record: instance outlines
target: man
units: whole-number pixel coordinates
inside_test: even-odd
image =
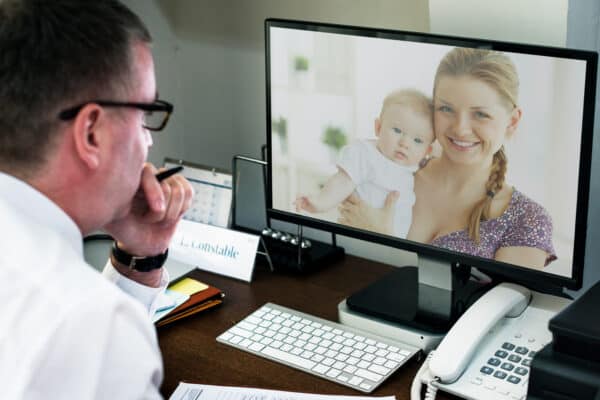
[[[192,201],[192,187],[178,174],[160,183],[155,178],[156,169],[145,161],[152,140],[149,130],[162,130],[173,107],[157,98],[150,34],[139,18],[116,0],[0,0],[0,227],[0,385],[3,399],[160,399],[159,389],[162,378],[162,363],[155,333],[148,314],[153,312],[157,297],[169,279],[162,267],[168,245],[180,218]],[[83,260],[82,236],[101,228],[115,237],[116,245],[102,277]]]

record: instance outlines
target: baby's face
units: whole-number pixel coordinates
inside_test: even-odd
[[[416,111],[410,106],[398,104],[393,104],[386,107],[381,118],[376,123],[377,148],[385,157],[403,166],[413,166],[418,164],[431,150],[431,145],[434,139],[432,119],[427,117]]]

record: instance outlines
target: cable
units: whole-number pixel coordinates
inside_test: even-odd
[[[421,390],[423,384],[427,385],[425,396],[425,400],[434,400],[438,389],[433,383],[440,381],[438,377],[433,377],[429,369],[429,363],[431,359],[435,353],[435,351],[431,351],[421,366],[414,378],[411,385],[411,400],[421,400]]]
[[[434,384],[434,383],[439,381],[439,377],[434,377],[427,385],[425,397],[425,400],[434,400],[436,396],[438,388]]]

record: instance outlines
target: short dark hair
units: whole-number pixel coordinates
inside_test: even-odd
[[[138,16],[116,0],[0,0],[0,170],[23,176],[34,171],[45,162],[53,142],[53,135],[59,123],[57,116],[61,108],[96,98],[109,98],[127,92],[133,64],[132,49],[134,42],[151,43],[150,33]]]

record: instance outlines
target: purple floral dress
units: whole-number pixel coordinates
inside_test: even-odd
[[[480,244],[478,245],[470,239],[467,230],[456,231],[434,239],[431,244],[443,248],[476,256],[493,259],[497,250],[503,247],[519,246],[524,247],[532,247],[540,249],[547,253],[546,265],[556,259],[555,251],[552,242],[553,227],[551,217],[543,207],[517,190],[513,190],[510,202],[504,213],[497,218],[480,222]]]

